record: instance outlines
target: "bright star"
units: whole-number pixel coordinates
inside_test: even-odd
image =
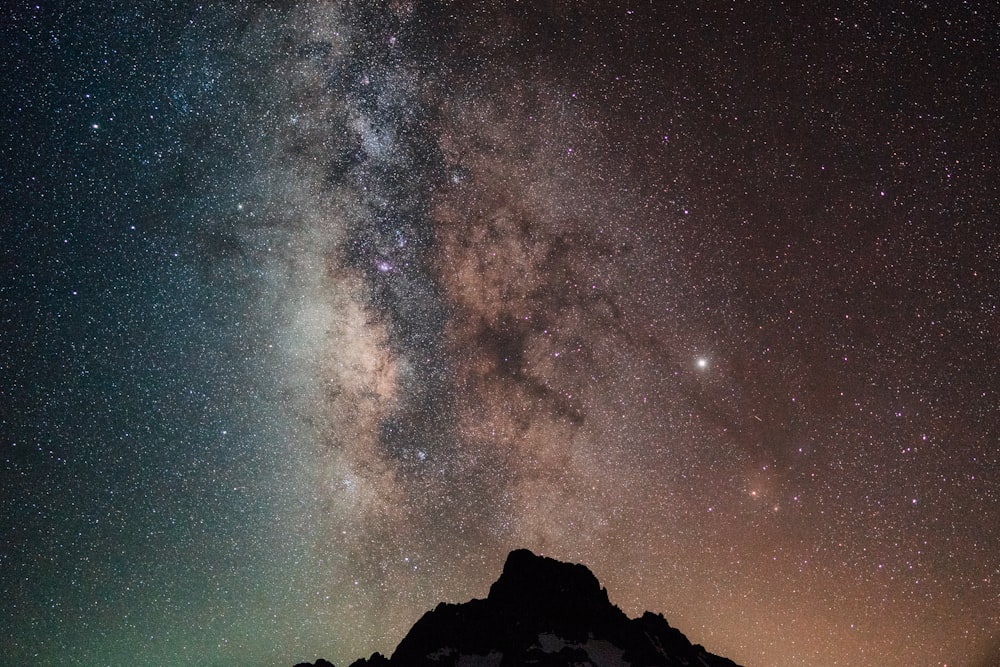
[[[699,357],[696,362],[697,367],[700,369],[706,369],[709,363],[707,358],[703,357]]]

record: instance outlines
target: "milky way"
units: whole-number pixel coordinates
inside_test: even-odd
[[[648,3],[315,2],[129,7],[24,6],[5,27],[4,210],[3,445],[2,661],[19,664],[279,665],[322,656],[343,664],[377,650],[388,654],[419,615],[437,603],[483,596],[513,547],[588,564],[626,612],[659,611],[692,639],[749,667],[788,665],[984,666],[995,662],[1000,625],[1000,418],[997,411],[1000,275],[996,174],[997,18],[991,7],[812,10],[715,4],[703,9]]]

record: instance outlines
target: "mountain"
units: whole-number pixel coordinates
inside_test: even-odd
[[[488,597],[459,604],[442,603],[419,619],[388,659],[378,653],[355,662],[350,667],[507,667],[530,665],[541,667],[739,667],[736,663],[708,652],[700,645],[692,645],[680,631],[670,626],[662,615],[648,612],[633,620],[609,601],[607,592],[587,567],[539,556],[527,550],[511,551],[499,579],[491,587]],[[313,664],[301,663],[294,667],[334,667],[322,659]]]

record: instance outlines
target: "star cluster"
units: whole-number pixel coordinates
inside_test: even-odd
[[[626,612],[659,611],[693,640],[748,667],[787,665],[986,666],[997,661],[1000,632],[1000,414],[997,410],[1000,283],[997,180],[998,16],[990,5],[813,8],[739,3],[308,1],[247,3],[22,4],[3,23],[2,253],[0,360],[2,661],[13,664],[274,665],[324,656],[340,664],[393,647],[425,609],[484,595],[510,549],[521,547],[590,566]]]

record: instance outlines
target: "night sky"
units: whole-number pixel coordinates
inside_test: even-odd
[[[512,547],[589,565],[625,612],[659,611],[693,641],[749,667],[990,667],[1000,664],[1000,24],[995,3],[823,3],[598,1],[279,1],[263,2],[20,2],[4,6],[0,22],[0,664],[283,666],[324,656],[342,666],[375,650],[389,654],[418,616],[439,602],[484,597]]]

